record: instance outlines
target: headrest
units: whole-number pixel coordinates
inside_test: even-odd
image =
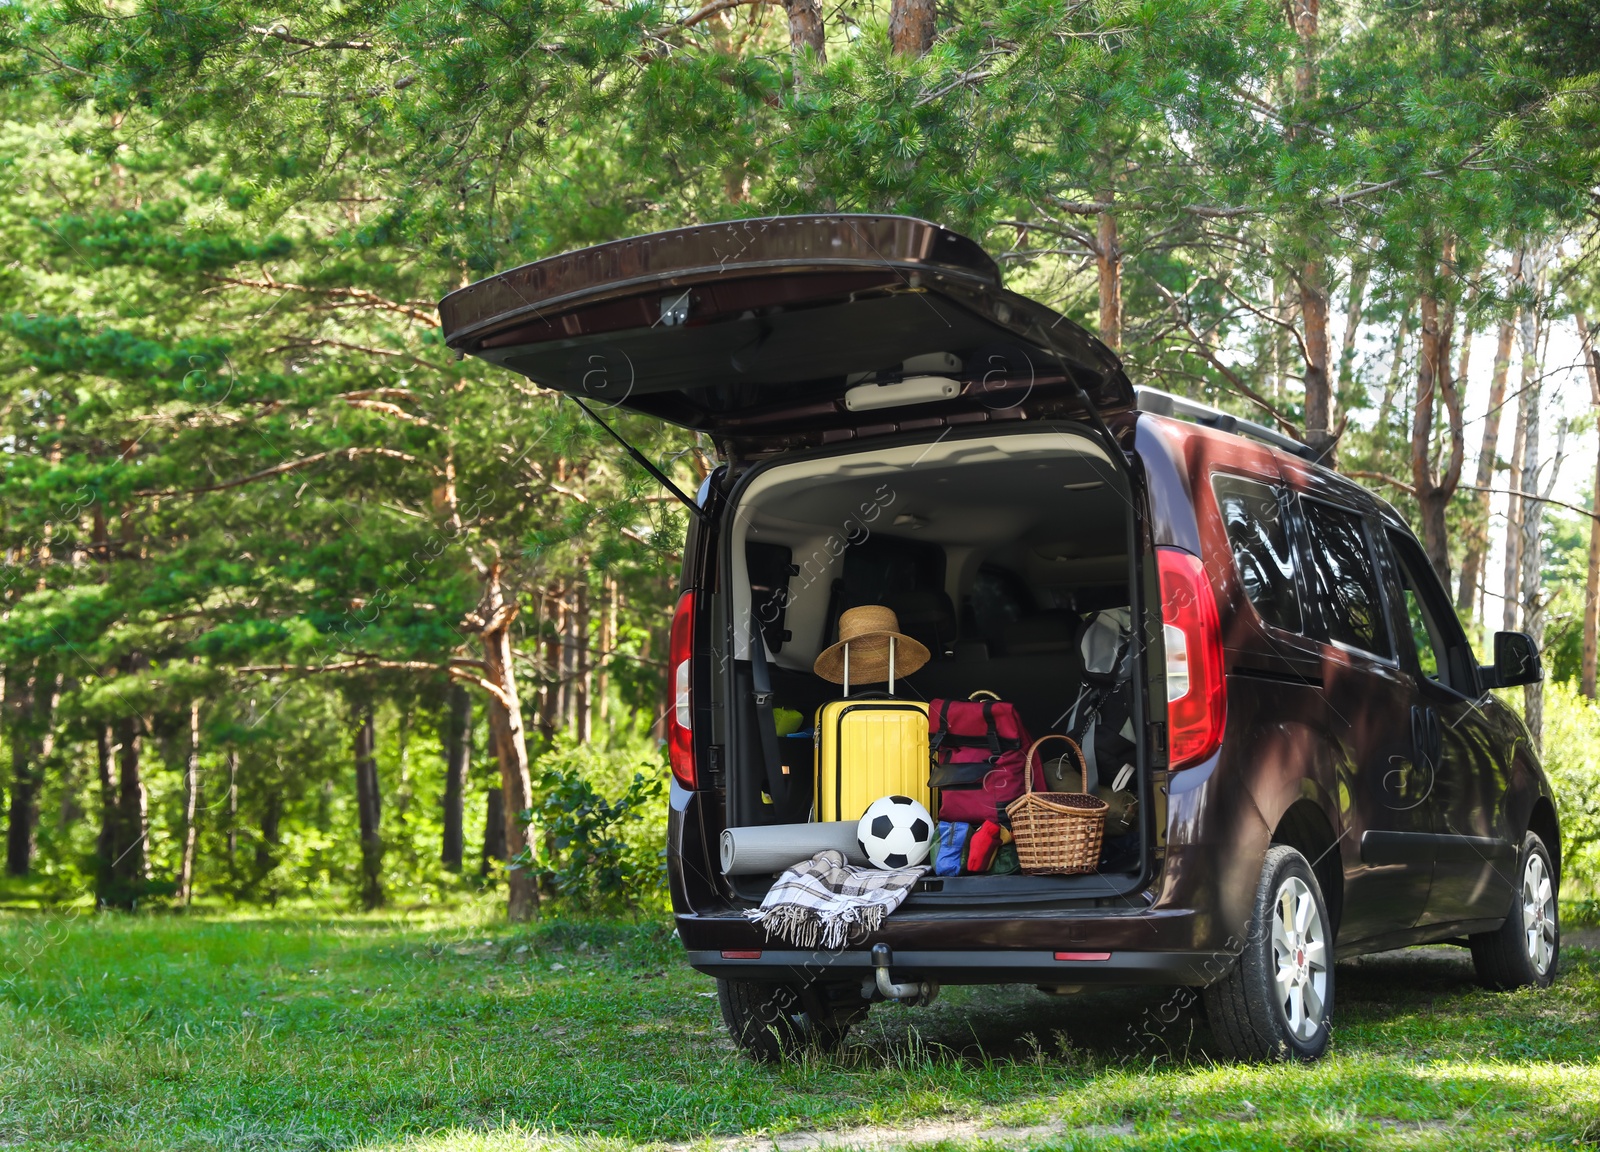
[[[903,631],[923,644],[935,653],[943,654],[952,646],[957,633],[956,612],[951,598],[940,589],[914,589],[893,595],[888,601],[895,611]]]
[[[1067,609],[1055,609],[1032,614],[1006,624],[1004,631],[1004,643],[1006,652],[1011,655],[1019,655],[1066,651],[1071,651],[1080,631],[1080,621],[1076,614]]]
[[[1079,646],[1086,676],[1116,682],[1126,677],[1131,635],[1131,611],[1125,607],[1097,611],[1085,618],[1079,636]]]

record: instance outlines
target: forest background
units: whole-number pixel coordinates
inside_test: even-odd
[[[500,887],[515,919],[550,899],[650,910],[662,904],[664,657],[684,513],[556,394],[446,354],[433,305],[446,291],[501,269],[589,243],[689,223],[802,211],[893,211],[924,216],[982,239],[1015,286],[1089,325],[1124,356],[1133,380],[1214,403],[1302,438],[1409,515],[1480,645],[1497,628],[1525,628],[1544,642],[1548,683],[1516,693],[1560,789],[1570,877],[1590,886],[1600,860],[1600,716],[1595,691],[1600,296],[1600,18],[1584,0],[1150,0],[625,3],[618,0],[361,0],[273,9],[240,0],[24,3],[0,8],[0,544],[0,752],[9,903],[134,906],[302,900],[418,904]],[[624,432],[687,487],[716,465],[710,445],[681,430],[622,415]]]

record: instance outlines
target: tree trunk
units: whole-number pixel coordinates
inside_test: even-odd
[[[1530,307],[1522,318],[1523,360],[1522,368],[1523,400],[1527,407],[1523,457],[1517,488],[1530,496],[1537,494],[1540,466],[1541,392],[1538,349],[1540,326],[1535,310]],[[1540,645],[1543,637],[1543,600],[1540,587],[1543,504],[1538,500],[1523,498],[1521,512],[1520,553],[1521,569],[1520,596],[1524,630]],[[1537,749],[1542,743],[1542,684],[1524,685],[1524,717]]]
[[[126,718],[119,726],[118,778],[118,829],[121,839],[114,847],[117,864],[113,870],[115,882],[129,894],[130,903],[150,874],[146,842],[148,827],[148,799],[141,771],[141,750],[142,722],[138,717]]]
[[[98,864],[96,880],[97,892],[102,895],[109,893],[112,868],[115,860],[116,846],[120,838],[118,831],[118,790],[113,765],[115,740],[111,725],[99,722],[96,727],[97,772],[100,789],[101,810],[97,849]]]
[[[197,829],[196,821],[199,787],[200,717],[200,702],[196,699],[191,701],[189,716],[189,740],[185,771],[185,802],[183,826],[184,837],[178,891],[178,901],[188,907],[192,899]]]
[[[464,791],[470,767],[472,728],[472,700],[464,686],[453,682],[447,691],[446,730],[446,772],[444,786],[441,861],[446,870],[459,873],[463,863],[463,825]]]
[[[8,705],[11,752],[11,783],[7,837],[7,874],[20,877],[28,874],[33,852],[38,803],[35,776],[37,768],[32,755],[35,741],[34,720],[35,712],[34,699],[38,689],[36,673],[23,673],[14,678],[5,694]]]
[[[652,648],[662,653],[662,673],[658,682],[658,696],[654,719],[651,730],[651,735],[658,743],[667,740],[667,717],[675,706],[676,698],[671,677],[666,670],[667,664],[667,657],[670,653],[670,633],[666,628],[652,633]]]
[[[1597,661],[1597,634],[1600,630],[1600,455],[1597,455],[1594,486],[1591,496],[1591,508],[1595,515],[1590,519],[1590,542],[1585,593],[1580,684],[1581,693],[1592,700],[1596,697]],[[1582,350],[1591,391],[1591,402],[1596,412],[1600,414],[1600,350],[1593,345],[1593,336],[1584,316],[1580,313],[1575,317],[1582,344]]]
[[[572,590],[565,586],[558,588],[554,614],[555,628],[555,731],[570,730],[573,722],[573,645],[570,634],[573,627],[573,615],[570,604]]]
[[[607,572],[604,578],[603,589],[604,602],[602,610],[599,647],[600,663],[596,683],[598,722],[603,730],[608,727],[609,695],[610,678],[609,670],[617,636],[618,600],[618,586],[614,576]]]
[[[1318,455],[1322,462],[1331,467],[1336,465],[1336,453],[1331,420],[1332,398],[1328,370],[1328,321],[1329,299],[1323,280],[1323,265],[1319,258],[1305,263],[1300,280],[1300,297],[1305,346],[1305,402],[1306,442]]]
[[[537,693],[537,727],[544,743],[547,747],[555,739],[559,666],[559,610],[553,592],[547,588],[542,591],[539,598],[539,616],[534,638],[536,665],[541,681]]]
[[[891,0],[889,29],[892,49],[895,54],[915,57],[925,54],[932,45],[936,32],[936,12],[933,0]]]
[[[75,755],[63,759],[60,765],[60,793],[57,815],[57,830],[63,837],[86,815],[79,793],[78,773],[79,757]],[[72,688],[64,686],[58,677],[57,704],[63,691],[70,692]],[[75,563],[84,563],[82,549],[74,549]],[[54,724],[49,736],[51,750],[53,751],[54,733]]]
[[[1122,346],[1122,271],[1123,259],[1116,218],[1112,212],[1098,212],[1097,225],[1096,255],[1099,293],[1099,327],[1101,340],[1113,350],[1120,353]],[[1105,199],[1112,199],[1109,192]]]
[[[1409,334],[1410,312],[1410,302],[1406,302],[1397,328],[1390,369],[1379,408],[1375,431],[1379,432],[1388,429],[1402,372],[1406,342]]]
[[[77,772],[78,762],[75,757],[62,763],[61,790],[57,813],[57,830],[59,834],[66,835],[86,814],[79,801]]]
[[[10,805],[7,850],[7,872],[14,876],[28,876],[35,853],[44,765],[53,754],[55,710],[59,702],[62,680],[60,673],[36,671],[34,678],[27,682],[23,698],[18,701],[20,726],[13,731],[13,786]]]
[[[324,834],[325,841],[330,838],[334,823],[333,812],[335,804],[336,792],[333,780],[325,778],[319,787],[313,825],[318,832]],[[331,853],[323,847],[319,847],[312,852],[310,862],[313,875],[332,883],[336,879]]]
[[[1503,630],[1517,630],[1521,618],[1519,610],[1519,586],[1520,580],[1523,501],[1517,495],[1509,495],[1507,503],[1503,579]],[[1525,450],[1528,415],[1527,398],[1524,392],[1519,397],[1513,439],[1513,449],[1508,471],[1508,488],[1519,491]]]
[[[279,861],[275,850],[281,844],[280,827],[283,803],[281,791],[275,786],[265,795],[260,824],[260,838],[257,843],[254,856],[255,882],[258,886],[275,869]],[[275,903],[275,892],[271,895]]]
[[[1315,95],[1317,86],[1317,41],[1320,9],[1320,0],[1287,0],[1288,14],[1300,43],[1301,52],[1295,68],[1294,85],[1296,95],[1303,100]]]
[[[1370,271],[1365,262],[1357,261],[1352,267],[1348,293],[1346,323],[1342,341],[1335,386],[1339,389],[1347,388],[1356,348],[1356,341],[1364,310],[1365,291]],[[1330,419],[1336,418],[1336,413],[1330,412]]]
[[[490,690],[487,709],[493,742],[501,771],[506,852],[514,860],[528,848],[527,829],[521,814],[532,808],[532,789],[521,705],[516,682],[510,628],[518,612],[515,605],[505,600],[498,560],[487,570],[480,635],[486,666],[485,684]],[[527,920],[537,913],[539,899],[533,872],[525,863],[513,863],[509,869],[508,917],[515,922]]]
[[[792,53],[799,58],[809,49],[814,55],[818,64],[826,62],[825,31],[820,0],[783,0],[788,18]]]
[[[563,706],[562,723],[569,735],[577,735],[579,726],[578,720],[580,689],[579,679],[581,642],[578,617],[578,606],[581,594],[581,585],[575,584],[568,592],[563,604],[563,660],[562,693]]]
[[[362,708],[354,739],[354,747],[362,871],[360,891],[362,906],[368,910],[383,906],[382,869],[384,847],[381,835],[381,799],[375,753],[375,731],[372,707],[368,704]]]
[[[577,586],[575,593],[575,608],[573,622],[574,661],[573,682],[575,732],[579,743],[588,744],[592,735],[591,698],[592,664],[590,650],[590,611],[588,582],[586,580]]]
[[[486,790],[486,817],[480,874],[486,878],[489,873],[491,860],[504,861],[506,857],[506,825],[502,788],[492,787]]]
[[[1270,375],[1272,383],[1272,399],[1275,405],[1283,405],[1285,386],[1287,336],[1283,325],[1288,319],[1287,293],[1280,291],[1279,277],[1273,276],[1269,283],[1269,311],[1280,322],[1273,325],[1271,331],[1271,352]]]
[[[1308,255],[1298,276],[1304,343],[1304,381],[1306,442],[1326,465],[1336,466],[1336,449],[1331,426],[1331,391],[1329,375],[1328,311],[1329,305],[1322,248],[1317,237],[1308,234],[1303,237]],[[1296,100],[1309,115],[1309,104],[1318,94],[1318,63],[1319,0],[1286,0],[1287,14],[1300,45],[1292,82]],[[1307,131],[1291,116],[1288,137],[1291,142],[1300,139]]]
[[[1449,355],[1452,337],[1453,311],[1447,307],[1442,314],[1437,296],[1432,289],[1424,292],[1420,305],[1420,353],[1412,422],[1410,459],[1413,484],[1421,518],[1425,551],[1441,582],[1449,583],[1447,508],[1459,484],[1464,455],[1464,433],[1458,390],[1450,372]],[[1431,458],[1436,396],[1444,400],[1449,440],[1446,459],[1436,476]],[[1454,248],[1453,243],[1446,243],[1439,271],[1441,277],[1448,275]]]
[[[1511,349],[1515,332],[1515,317],[1501,321],[1491,379],[1491,387],[1475,477],[1476,490],[1473,495],[1473,511],[1467,526],[1466,545],[1457,597],[1457,611],[1464,615],[1472,612],[1476,604],[1483,565],[1487,552],[1491,495],[1487,490],[1492,484],[1497,461],[1498,439],[1504,405]],[[1522,254],[1519,250],[1515,255],[1511,273],[1513,284],[1521,277]]]

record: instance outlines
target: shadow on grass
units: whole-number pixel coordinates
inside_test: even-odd
[[[1200,989],[1127,987],[1056,996],[1014,986],[946,989],[940,1001],[927,1010],[877,1004],[842,1059],[849,1064],[895,1066],[930,1058],[980,1065],[998,1062],[1082,1064],[1091,1067],[1146,1067],[1217,1063]],[[1416,1056],[1489,1057],[1501,1054],[1595,1064],[1598,1052],[1587,1008],[1600,954],[1579,948],[1563,949],[1561,978],[1549,992],[1488,993],[1478,986],[1469,952],[1463,948],[1438,946],[1380,953],[1337,966],[1334,1053],[1379,1051],[1399,1042]]]

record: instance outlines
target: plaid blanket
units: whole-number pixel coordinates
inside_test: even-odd
[[[843,852],[829,848],[783,872],[763,901],[761,908],[747,914],[771,936],[777,935],[802,948],[839,949],[880,929],[886,916],[901,904],[914,884],[927,870],[924,866],[890,870],[850,867]]]

